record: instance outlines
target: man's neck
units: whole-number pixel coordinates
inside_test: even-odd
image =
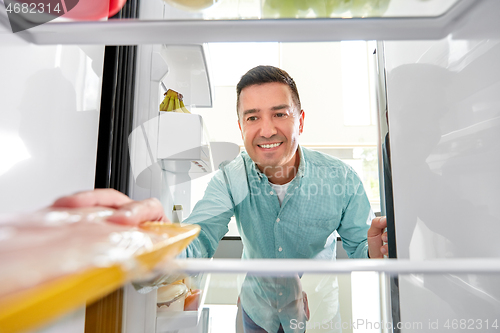
[[[281,185],[285,184],[289,182],[294,178],[297,173],[300,162],[300,156],[298,150],[297,151],[292,159],[293,160],[293,164],[285,166],[280,166],[272,168],[266,167],[264,172],[268,178],[269,182],[277,185]]]

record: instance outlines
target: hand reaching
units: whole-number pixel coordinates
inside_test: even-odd
[[[113,189],[96,189],[91,191],[86,191],[63,197],[58,199],[52,204],[50,208],[76,208],[97,207],[110,208],[114,210],[113,214],[107,218],[108,221],[119,224],[137,226],[142,222],[151,221],[160,221],[170,223],[164,212],[163,208],[159,200],[152,198],[140,201],[134,201],[126,195]]]

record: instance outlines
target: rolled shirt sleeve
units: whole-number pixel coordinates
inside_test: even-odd
[[[375,216],[371,208],[363,186],[357,174],[351,169],[347,177],[346,188],[346,195],[345,199],[346,205],[343,212],[339,228],[337,230],[341,238],[343,247],[350,258],[368,258],[368,253],[367,232],[370,226],[372,220]]]

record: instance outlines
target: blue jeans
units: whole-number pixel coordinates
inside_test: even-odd
[[[247,314],[242,307],[242,315],[243,323],[244,333],[271,333],[273,332],[268,332],[266,331],[261,327],[256,324]],[[282,326],[281,323],[277,333],[284,333],[284,331]]]

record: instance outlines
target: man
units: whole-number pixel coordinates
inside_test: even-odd
[[[238,123],[246,150],[218,172],[209,183],[203,199],[198,202],[185,223],[195,223],[201,226],[200,236],[185,250],[187,257],[213,257],[220,240],[228,231],[227,225],[234,214],[243,244],[243,259],[270,258],[309,258],[335,260],[336,244],[335,230],[339,233],[344,247],[350,258],[368,258],[368,243],[367,234],[373,215],[361,181],[352,168],[335,158],[299,146],[299,137],[303,130],[305,113],[301,108],[299,95],[294,81],[284,70],[269,66],[259,66],[244,74],[237,86],[237,101]],[[280,279],[247,277],[243,285],[240,297],[246,331],[258,332],[259,327],[267,332],[292,331],[287,325],[293,319],[301,321],[308,317],[302,305],[302,292],[299,278]],[[371,257],[379,257],[380,245],[375,253],[370,249]]]
[[[285,71],[271,66],[258,66],[245,74],[237,85],[237,102],[238,122],[246,150],[218,171],[208,185],[203,199],[198,202],[185,223],[197,223],[202,227],[199,237],[190,244],[184,253],[188,257],[212,257],[221,239],[227,232],[230,219],[234,214],[244,247],[242,259],[269,258],[302,258],[335,260],[336,243],[335,230],[341,235],[343,247],[351,258],[382,258],[387,251],[384,217],[374,219],[361,181],[352,168],[335,158],[299,146],[298,139],[303,130],[305,116],[294,81]],[[274,278],[246,277],[240,296],[246,332],[287,332],[294,331],[289,324],[292,320],[301,321],[307,318],[307,305],[303,306],[302,292],[299,278]],[[124,203],[128,205],[135,205],[127,217],[139,215],[141,219],[148,219],[142,204]],[[143,204],[149,205],[155,220],[165,220],[150,201]]]
[[[238,123],[246,150],[233,161],[220,169],[208,185],[204,198],[198,202],[190,216],[184,222],[201,224],[202,234],[188,250],[188,256],[205,257],[213,256],[219,241],[227,233],[227,225],[234,214],[245,247],[242,258],[312,258],[324,249],[325,242],[332,232],[337,230],[343,239],[343,245],[350,257],[365,258],[383,257],[386,247],[381,247],[381,228],[374,229],[367,235],[371,219],[371,210],[361,182],[352,168],[335,158],[300,147],[297,141],[303,130],[305,113],[301,108],[299,96],[293,79],[283,70],[270,66],[258,66],[245,74],[237,85],[237,101]],[[300,249],[288,248],[287,241],[297,242],[302,239],[303,245]]]

